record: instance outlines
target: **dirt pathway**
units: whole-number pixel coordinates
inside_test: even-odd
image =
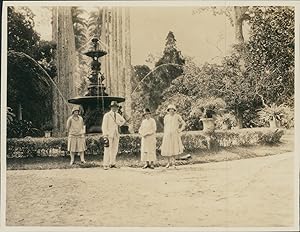
[[[38,170],[16,171],[7,171],[7,225],[32,226],[132,226],[140,226],[213,227],[237,226],[242,227],[260,226],[264,227],[275,226],[293,226],[294,211],[293,198],[293,153],[279,155],[242,160],[186,166],[181,166],[176,169],[170,169],[158,168],[154,170],[146,170],[130,168],[124,168],[105,171],[99,168],[37,171]]]

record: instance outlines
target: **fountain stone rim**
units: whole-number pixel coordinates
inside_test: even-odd
[[[72,104],[78,104],[82,105],[88,102],[95,102],[95,103],[99,102],[103,99],[105,104],[110,103],[112,101],[117,101],[118,103],[125,102],[125,98],[124,97],[108,96],[103,96],[99,95],[97,96],[80,96],[70,99],[68,99],[68,102]]]

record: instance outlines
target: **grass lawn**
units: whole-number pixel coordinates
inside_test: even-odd
[[[192,158],[188,160],[177,160],[176,165],[196,164],[201,163],[216,162],[250,158],[274,155],[292,151],[294,150],[294,130],[287,130],[282,138],[280,143],[272,146],[266,145],[247,146],[224,148],[216,150],[202,150],[191,153]],[[70,156],[58,157],[45,157],[23,158],[13,158],[7,159],[7,170],[26,170],[37,169],[37,170],[50,169],[85,168],[98,167],[102,167],[102,156],[92,155],[86,155],[85,158],[87,162],[86,164],[81,164],[78,157],[76,157],[75,164],[69,167]],[[145,165],[140,161],[140,157],[127,155],[126,156],[119,155],[117,158],[117,165],[120,167],[127,166],[125,167],[139,168]],[[155,166],[162,166],[166,165],[167,161],[164,157],[159,156]]]

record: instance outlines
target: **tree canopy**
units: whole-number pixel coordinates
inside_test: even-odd
[[[247,21],[250,26],[250,36],[248,41],[234,45],[231,54],[224,57],[221,64],[211,64],[207,63],[200,66],[196,65],[191,59],[186,58],[186,62],[183,70],[183,74],[172,81],[171,85],[164,91],[163,98],[164,101],[171,101],[175,95],[180,94],[185,96],[192,101],[199,99],[210,97],[219,97],[225,100],[227,109],[233,112],[238,119],[239,125],[245,127],[256,126],[257,112],[264,107],[273,104],[279,105],[283,103],[293,106],[294,96],[294,12],[293,8],[287,7],[252,7],[244,14],[247,14]]]
[[[22,52],[8,51],[8,86],[7,92],[8,106],[9,106],[16,111],[18,108],[18,104],[21,104],[23,111],[23,119],[34,122],[34,125],[38,127],[42,125],[47,119],[48,121],[52,114],[51,103],[51,84],[48,74],[36,61],[26,54]]]
[[[15,115],[22,107],[22,112],[23,120],[31,121],[29,124],[36,127],[40,127],[45,121],[49,121],[52,116],[52,107],[51,103],[52,87],[51,80],[48,78],[53,78],[56,74],[56,67],[54,63],[54,58],[56,46],[53,42],[41,40],[39,35],[34,29],[34,15],[29,8],[24,7],[16,9],[15,7],[8,7],[8,65],[7,69],[8,91],[8,106],[12,108]]]
[[[7,27],[8,35],[7,37],[8,41],[8,50],[11,50],[23,52],[31,56],[33,56],[35,49],[38,45],[40,39],[40,35],[34,30],[34,21],[33,19],[34,15],[30,9],[25,7],[21,8],[23,11],[18,11],[13,7],[8,7],[8,19],[7,23],[8,29]]]

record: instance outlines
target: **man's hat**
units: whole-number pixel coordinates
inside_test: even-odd
[[[110,107],[119,107],[118,103],[116,102],[118,101],[112,101],[110,105]]]
[[[141,115],[145,116],[147,114],[151,114],[150,109],[149,108],[145,108],[143,111],[143,114]]]

